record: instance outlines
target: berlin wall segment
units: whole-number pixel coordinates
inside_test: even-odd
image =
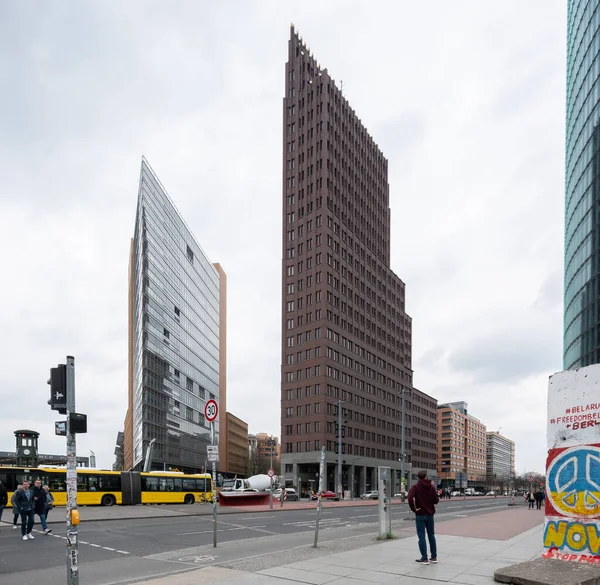
[[[560,372],[550,377],[548,395],[546,485],[545,523],[543,541],[544,550],[543,557],[574,562],[600,565],[600,363],[576,370]]]

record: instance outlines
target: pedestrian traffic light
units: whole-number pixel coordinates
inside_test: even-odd
[[[49,404],[52,410],[56,410],[61,414],[66,414],[67,410],[67,404],[66,365],[61,364],[54,368],[51,368],[48,383],[51,387]]]

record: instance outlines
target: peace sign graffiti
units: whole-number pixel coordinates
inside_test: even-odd
[[[553,503],[558,512],[570,517],[595,516],[600,515],[600,448],[589,446],[580,446],[567,449],[554,459],[549,466],[547,476],[547,488]]]

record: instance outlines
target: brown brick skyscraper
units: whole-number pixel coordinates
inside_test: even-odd
[[[411,318],[405,313],[405,285],[390,268],[390,217],[387,161],[325,68],[321,69],[292,26],[287,63],[283,112],[282,349],[281,444],[283,474],[300,490],[316,488],[320,447],[327,447],[327,489],[337,489],[337,418],[338,400],[342,400],[343,430],[342,486],[356,495],[367,489],[376,489],[375,472],[378,465],[391,466],[397,490],[401,455],[401,388],[406,390],[406,451],[410,456],[413,440],[411,417],[415,404],[423,420],[419,427],[419,461],[412,464],[436,472],[436,401],[422,393],[412,393]]]

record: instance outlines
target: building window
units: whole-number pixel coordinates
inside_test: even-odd
[[[186,381],[186,386],[188,391],[193,391],[193,381],[188,377]]]
[[[166,339],[169,339],[170,337],[170,335],[169,331],[165,328],[164,327],[163,334]]]
[[[193,264],[194,259],[194,255],[193,252],[189,246],[188,244],[187,249],[187,258],[189,262]]]
[[[194,419],[193,414],[193,410],[191,407],[187,406],[186,407],[186,419],[191,422],[193,422]]]

